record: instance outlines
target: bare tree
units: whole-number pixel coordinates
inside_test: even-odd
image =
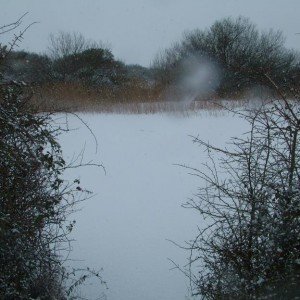
[[[168,85],[173,83],[184,75],[185,70],[182,66],[182,62],[192,57],[197,57],[201,61],[211,62],[219,67],[221,80],[217,92],[221,96],[233,95],[258,85],[267,85],[273,87],[265,79],[264,73],[268,73],[283,86],[284,86],[288,80],[291,84],[291,78],[290,73],[297,63],[296,54],[294,51],[286,49],[284,45],[285,39],[281,32],[272,30],[265,32],[260,32],[254,24],[250,22],[247,18],[240,17],[235,19],[227,18],[217,21],[207,29],[204,30],[198,29],[185,33],[180,43],[176,43],[170,48],[159,54],[153,62],[153,66],[156,71],[157,82],[163,85]]]
[[[97,48],[102,48],[105,46],[101,43],[97,43],[85,38],[81,33],[75,32],[67,32],[61,31],[55,35],[50,33],[49,40],[50,44],[48,48],[51,57],[55,59],[64,57],[69,55],[76,54],[80,53],[88,49]]]
[[[10,33],[14,33],[12,40],[6,45],[0,43],[0,62],[4,61],[3,60],[14,48],[19,46],[19,42],[21,42],[25,33],[32,25],[36,24],[36,22],[31,23],[16,33],[15,31],[21,27],[24,19],[24,18],[27,14],[28,13],[24,13],[17,21],[7,24],[0,26],[0,36],[6,34]]]

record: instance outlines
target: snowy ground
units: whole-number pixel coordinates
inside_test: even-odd
[[[108,300],[181,300],[188,299],[188,282],[182,273],[177,270],[170,270],[174,267],[168,258],[181,265],[186,264],[188,253],[170,243],[169,239],[181,244],[195,236],[197,227],[202,222],[196,212],[182,208],[181,204],[196,191],[199,182],[196,177],[189,176],[186,169],[177,166],[174,164],[186,164],[199,168],[206,158],[205,154],[197,145],[193,144],[190,135],[199,135],[200,138],[221,146],[231,137],[246,131],[245,123],[237,118],[227,114],[212,116],[208,113],[203,112],[189,117],[164,114],[146,115],[122,115],[86,114],[80,115],[89,125],[96,136],[99,144],[99,150],[95,155],[95,142],[88,130],[74,118],[70,118],[70,127],[79,129],[62,138],[63,149],[70,160],[73,154],[78,154],[85,146],[85,159],[104,163],[107,175],[101,169],[93,168],[74,169],[69,176],[79,175],[83,185],[94,192],[95,196],[82,205],[82,210],[73,216],[78,221],[74,234],[75,240],[72,258],[83,260],[72,264],[91,266],[96,269],[104,268],[102,275],[107,282],[109,289],[105,292]],[[89,285],[83,288],[88,300],[97,298],[96,287]]]

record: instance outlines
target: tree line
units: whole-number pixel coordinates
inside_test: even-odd
[[[50,34],[47,54],[42,54],[32,53],[25,51],[15,51],[15,48],[6,58],[1,67],[1,71],[5,80],[17,80],[26,82],[32,84],[42,84],[60,82],[84,83],[96,87],[107,86],[112,88],[129,84],[131,80],[138,79],[141,84],[147,84],[152,75],[148,69],[138,65],[126,65],[121,61],[116,59],[109,48],[102,44],[94,42],[85,38],[82,34],[74,32],[60,32],[56,35]]]
[[[221,97],[234,96],[240,96],[243,91],[260,86],[272,89],[274,88],[266,78],[266,74],[272,78],[281,88],[294,87],[299,87],[300,72],[299,55],[297,51],[285,48],[285,39],[281,31],[270,30],[266,32],[259,30],[248,18],[240,17],[236,19],[228,18],[217,21],[210,27],[204,30],[198,29],[185,33],[183,39],[172,46],[158,54],[154,60],[152,66],[155,71],[155,78],[157,83],[163,86],[172,86],[178,89],[178,83],[187,70],[187,63],[191,59],[193,65],[195,61],[199,62],[199,68],[201,68],[201,64],[209,64],[213,65],[218,69],[219,79],[219,84],[213,88],[211,92],[216,94]],[[209,85],[209,79],[206,84]]]
[[[285,47],[285,38],[281,31],[261,31],[247,18],[240,17],[235,19],[227,18],[217,21],[207,29],[198,29],[185,33],[183,39],[157,55],[149,68],[136,65],[128,65],[115,58],[111,50],[102,43],[97,43],[87,39],[80,33],[59,32],[55,35],[50,35],[47,54],[30,53],[25,51],[13,51],[2,66],[1,72],[6,80],[16,79],[34,84],[60,83],[62,82],[83,84],[98,89],[105,87],[111,89],[126,88],[130,89],[136,86],[141,86],[163,92],[171,90],[175,96],[182,88],[181,83],[189,73],[196,63],[199,70],[207,68],[208,65],[218,71],[210,78],[198,79],[202,82],[194,83],[203,86],[209,91],[208,96],[227,97],[241,97],[246,91],[257,88],[269,91],[273,89],[265,75],[270,76],[282,89],[293,86],[298,89],[300,76],[300,56],[298,52]]]

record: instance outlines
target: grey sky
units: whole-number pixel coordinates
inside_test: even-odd
[[[168,47],[174,42],[180,39],[184,31],[196,28],[204,28],[210,26],[214,21],[223,17],[240,15],[248,17],[262,29],[274,28],[282,30],[287,38],[287,46],[300,50],[300,35],[294,34],[300,31],[300,0],[170,0],[41,0],[0,0],[1,6],[0,17],[2,25],[12,21],[28,10],[29,14],[23,24],[35,21],[41,22],[33,26],[26,34],[21,48],[31,51],[45,52],[47,46],[49,33],[61,30],[68,31],[79,31],[89,38],[102,41],[109,44],[115,56],[127,63],[137,63],[147,66],[159,50]]]

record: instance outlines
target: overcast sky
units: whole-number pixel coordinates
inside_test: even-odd
[[[215,20],[229,16],[235,17],[240,15],[248,17],[262,29],[268,29],[272,28],[282,30],[287,38],[287,46],[293,48],[300,49],[300,35],[294,34],[300,31],[300,0],[157,0],[0,0],[1,5],[0,18],[2,25],[15,20],[26,11],[30,12],[24,20],[24,25],[34,21],[39,21],[26,34],[21,48],[31,51],[46,52],[48,37],[51,32],[66,31],[77,31],[89,38],[109,44],[115,56],[127,63],[136,63],[148,66],[158,51],[169,46],[174,42],[180,40],[184,31],[199,28],[209,27]]]

